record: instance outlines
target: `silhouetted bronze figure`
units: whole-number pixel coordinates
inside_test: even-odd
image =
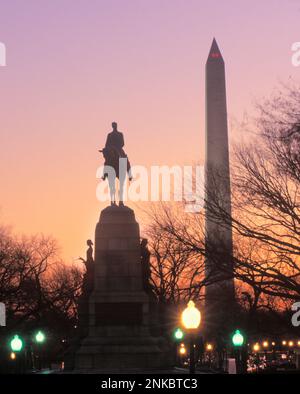
[[[132,179],[131,172],[131,168],[130,163],[126,154],[123,148],[124,146],[124,138],[122,133],[117,130],[117,123],[113,121],[112,125],[113,131],[108,134],[105,146],[102,150],[98,150],[103,154],[105,160],[104,167],[104,171],[102,179],[104,180],[108,177],[109,186],[110,190],[111,204],[114,205],[116,204],[116,200],[115,191],[116,193],[115,184],[116,178],[120,179],[119,180],[119,205],[123,205],[123,192],[124,184],[126,177],[127,172],[130,180]]]
[[[142,239],[140,246],[141,250],[141,254],[142,274],[143,286],[144,290],[148,293],[152,293],[152,287],[150,283],[151,273],[150,262],[150,258],[151,254],[148,248],[147,243],[148,245],[148,240],[146,239]]]
[[[94,269],[93,248],[93,243],[91,240],[87,240],[88,250],[87,248],[86,257],[86,261],[82,258],[79,259],[85,264],[86,270],[86,271],[83,278],[82,293],[84,297],[90,294],[93,289],[94,279]]]

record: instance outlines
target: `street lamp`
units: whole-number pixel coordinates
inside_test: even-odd
[[[259,354],[260,347],[259,343],[255,343],[253,346],[253,350],[256,354],[255,357],[255,361],[254,361],[256,365],[256,368],[258,371],[260,359]]]
[[[213,350],[213,345],[211,343],[207,343],[206,348],[207,353],[208,351],[208,356],[209,368],[211,368],[211,354]]]
[[[235,347],[241,347],[244,343],[244,337],[239,330],[236,330],[232,337],[232,342]]]
[[[39,370],[42,370],[43,364],[42,355],[43,357],[42,350],[42,345],[45,341],[46,340],[46,336],[45,333],[40,330],[33,336],[37,345],[36,348],[36,352],[38,367]],[[33,364],[35,364],[35,356],[33,360]]]
[[[184,335],[184,332],[179,328],[177,328],[174,332],[174,338],[179,341],[183,339]]]
[[[269,342],[265,340],[266,341],[263,341],[262,345],[264,349],[264,357],[266,364],[267,362],[267,357],[268,359],[267,355],[269,344]]]
[[[22,373],[23,365],[24,365],[23,362],[24,361],[22,356],[24,356],[23,352],[21,352],[23,348],[23,341],[18,335],[14,335],[10,342],[10,346],[11,350],[10,359],[14,361],[15,359],[16,361],[16,363],[14,367],[17,373]],[[17,353],[19,353],[21,357],[17,357]]]
[[[45,334],[41,331],[38,331],[35,336],[35,339],[37,343],[42,343],[44,342],[46,338]]]
[[[18,335],[14,335],[14,336],[10,343],[11,350],[14,352],[20,352],[22,350],[23,346],[23,341],[19,337]]]
[[[184,362],[187,351],[184,345],[185,344],[181,344],[180,348],[179,349],[179,365],[184,365]]]
[[[176,362],[182,363],[180,358],[178,358],[178,342],[182,340],[184,337],[184,333],[178,326],[173,332],[173,334],[172,335],[175,341],[174,346],[174,355]],[[183,354],[182,353],[181,354],[179,349],[179,355]]]
[[[275,362],[276,358],[276,350],[275,348],[276,344],[273,340],[271,344],[272,346],[272,358]]]
[[[236,362],[237,370],[238,373],[242,372],[242,355],[240,350],[244,343],[244,337],[240,331],[240,330],[237,329],[234,333],[232,337],[232,341],[234,348],[234,353]]]
[[[179,350],[180,355],[185,355],[186,353],[186,348],[183,346],[181,346]]]
[[[187,308],[183,311],[181,319],[183,324],[185,328],[189,330],[196,329],[199,327],[201,320],[201,314],[199,310],[195,307],[195,304],[191,299],[188,303]]]
[[[193,340],[194,335],[193,335],[198,328],[200,324],[201,320],[201,314],[199,310],[195,307],[195,304],[191,299],[188,303],[187,307],[182,313],[181,318],[183,326],[187,329],[190,334],[190,374],[194,374],[195,372],[195,356],[194,354],[195,352]]]

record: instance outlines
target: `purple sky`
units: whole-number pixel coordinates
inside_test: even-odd
[[[65,0],[37,1],[9,0],[0,4],[0,41],[7,46],[7,67],[0,67],[1,104],[0,161],[0,173],[2,185],[0,197],[0,221],[13,224],[17,231],[51,233],[58,238],[67,257],[76,256],[84,247],[85,239],[92,237],[100,206],[95,197],[96,184],[95,171],[101,160],[96,151],[103,145],[111,120],[117,120],[125,136],[126,148],[134,164],[161,164],[191,163],[204,157],[204,66],[212,39],[216,37],[226,64],[229,119],[241,120],[244,111],[252,112],[252,101],[270,94],[279,81],[286,81],[291,77],[299,80],[300,67],[293,67],[291,61],[291,44],[299,40],[300,1],[269,0],[265,1],[137,0],[73,1]],[[231,139],[240,137],[239,131],[231,132]]]

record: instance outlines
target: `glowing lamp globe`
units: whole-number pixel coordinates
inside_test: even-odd
[[[201,314],[199,310],[195,307],[195,304],[191,299],[188,303],[187,307],[182,313],[181,319],[184,327],[189,330],[193,329],[197,329],[199,327],[201,320]]]
[[[186,353],[186,348],[184,347],[180,347],[179,352],[181,355],[187,354]]]
[[[23,344],[22,340],[20,339],[18,335],[15,335],[13,339],[11,340],[10,345],[13,352],[18,352],[22,350]]]
[[[38,332],[35,336],[35,339],[37,343],[43,343],[45,340],[45,334],[43,332],[39,331]]]
[[[243,345],[244,341],[244,337],[239,330],[236,330],[233,336],[232,337],[232,342],[235,347],[238,347]]]
[[[184,335],[184,332],[179,328],[177,328],[174,333],[174,336],[176,340],[180,340],[183,339]]]

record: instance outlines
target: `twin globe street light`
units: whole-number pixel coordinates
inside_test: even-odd
[[[10,359],[14,361],[14,360],[18,359],[17,358],[16,354],[21,352],[24,346],[24,344],[23,339],[17,334],[13,336],[13,337],[10,341],[10,346],[11,350]],[[40,330],[34,335],[34,339],[37,344],[40,345],[45,342],[46,338],[46,335]]]
[[[199,310],[195,306],[195,304],[191,299],[188,303],[187,308],[182,312],[181,319],[183,325],[189,334],[190,344],[190,361],[189,366],[190,374],[195,374],[195,358],[194,337],[196,332],[200,325],[201,321],[201,314]],[[232,335],[232,343],[235,349],[237,354],[236,356],[238,365],[237,365],[239,373],[241,370],[241,353],[240,351],[244,344],[245,340],[244,336],[238,328]],[[178,340],[183,339],[184,335],[183,331],[179,328],[177,328],[174,333],[175,338]],[[207,350],[211,351],[213,349],[211,344],[207,344]]]
[[[10,342],[10,346],[12,351],[15,352],[20,352],[22,349],[24,344],[22,339],[21,339],[18,334],[14,335]],[[35,336],[35,342],[40,344],[44,342],[46,338],[45,334],[41,331],[38,331]]]
[[[195,306],[195,304],[191,299],[188,303],[187,307],[182,313],[181,319],[183,325],[190,335],[190,362],[189,366],[191,375],[195,373],[195,355],[194,340],[194,336],[201,322],[201,314],[199,310]],[[232,336],[232,342],[235,349],[236,349],[237,355],[238,370],[241,370],[241,354],[240,349],[243,347],[245,339],[241,331],[237,329]],[[184,334],[180,328],[177,328],[174,334],[175,338],[179,340],[183,338]],[[212,350],[212,344],[207,344],[207,350]]]

